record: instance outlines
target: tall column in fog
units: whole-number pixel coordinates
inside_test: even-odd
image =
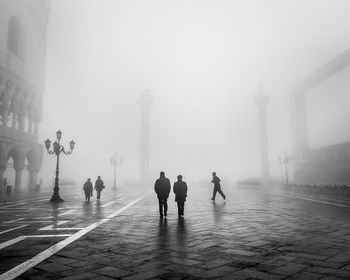
[[[150,107],[153,102],[153,98],[149,90],[140,93],[140,98],[139,96],[138,102],[141,112],[141,117],[140,148],[140,178],[141,182],[146,182],[149,178],[149,134],[150,127],[149,129]]]
[[[269,98],[266,94],[260,93],[258,94],[257,94],[255,98],[255,102],[258,108],[259,113],[260,131],[260,138],[261,160],[261,177],[264,178],[268,178],[269,176],[269,170],[268,149],[267,134],[266,113],[266,109],[269,102]]]

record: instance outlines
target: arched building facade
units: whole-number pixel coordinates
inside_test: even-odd
[[[15,190],[19,190],[22,186],[22,173],[25,168],[30,174],[29,185],[34,186],[37,182],[37,178],[42,162],[43,153],[42,145],[38,143],[38,134],[41,117],[41,109],[44,90],[46,45],[46,31],[47,27],[50,1],[44,0],[0,0],[0,182],[3,183],[4,173],[9,167],[8,162],[12,158],[15,175]]]

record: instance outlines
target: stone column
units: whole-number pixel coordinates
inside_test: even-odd
[[[267,131],[266,116],[266,109],[269,101],[269,97],[263,93],[259,93],[255,98],[255,102],[258,108],[259,113],[260,129],[260,138],[261,160],[261,177],[264,178],[268,178],[269,176],[269,170],[268,149]]]
[[[16,192],[20,191],[22,183],[22,172],[24,168],[24,159],[19,159],[17,163],[16,162],[14,167],[15,171],[15,184],[14,189],[15,187],[15,192]]]
[[[6,163],[4,166],[3,163],[0,167],[0,193],[2,193],[6,192],[6,190],[4,186],[3,185],[4,173],[6,170]]]
[[[140,179],[142,183],[146,182],[149,178],[149,119],[150,107],[153,102],[153,98],[149,91],[141,92],[138,102],[141,110],[141,128],[140,141],[141,139],[140,148]]]
[[[31,188],[35,188],[36,185],[38,181],[38,172],[40,171],[36,170],[38,171],[30,171],[29,176],[30,176],[29,179],[29,187]]]
[[[23,111],[21,109],[18,113],[18,129],[22,134],[24,131],[24,121],[25,115]]]
[[[34,121],[34,134],[35,140],[38,140],[39,129],[39,125],[38,121]]]

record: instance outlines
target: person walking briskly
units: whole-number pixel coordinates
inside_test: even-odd
[[[88,178],[84,185],[83,189],[84,189],[86,201],[90,202],[90,197],[92,196],[93,192],[93,186],[90,178]]]
[[[212,172],[212,181],[210,181],[214,184],[213,195],[211,199],[211,200],[215,201],[216,193],[219,192],[219,194],[223,197],[224,201],[226,198],[225,194],[222,192],[220,184],[220,180],[218,176],[216,176],[216,172]]]
[[[168,199],[171,187],[170,181],[169,179],[165,177],[165,173],[163,171],[161,172],[160,173],[160,178],[157,179],[155,183],[154,189],[157,195],[159,204],[159,210],[160,218],[163,218],[163,212],[165,217],[167,217],[167,209],[168,211],[167,199]]]
[[[182,181],[182,175],[178,175],[177,177],[178,181],[174,183],[173,190],[173,191],[175,194],[175,201],[177,202],[178,210],[178,217],[184,216],[184,205],[186,200],[187,194],[187,186],[186,182]]]
[[[97,199],[99,200],[101,195],[101,191],[105,188],[104,183],[100,176],[99,175],[95,183],[95,187],[94,187],[97,193]]]

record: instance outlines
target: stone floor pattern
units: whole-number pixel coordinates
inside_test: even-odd
[[[215,204],[210,201],[211,188],[196,186],[190,190],[185,208],[185,215],[183,219],[177,217],[176,206],[173,195],[169,199],[169,211],[167,219],[160,219],[157,210],[157,200],[153,193],[109,221],[103,224],[41,263],[18,277],[18,279],[131,279],[296,279],[350,279],[350,203],[347,199],[333,200],[320,200],[326,203],[299,199],[300,194],[295,195],[281,191],[276,193],[259,189],[222,188],[227,194],[227,200],[223,201],[221,197],[217,197]],[[15,251],[16,247],[12,246],[11,250]]]

